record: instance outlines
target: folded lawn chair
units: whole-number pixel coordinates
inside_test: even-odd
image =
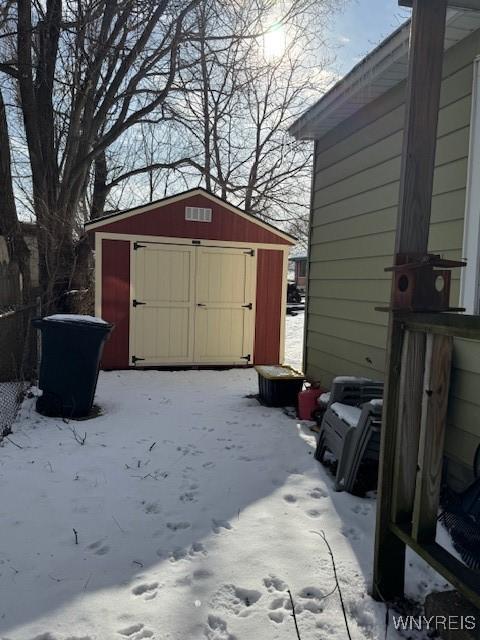
[[[318,401],[318,409],[314,412],[314,416],[320,426],[325,412],[329,406],[335,403],[339,403],[357,407],[374,398],[381,398],[383,395],[383,382],[362,377],[340,376],[333,379],[330,391],[319,396]]]
[[[371,399],[383,397],[383,382],[361,377],[339,376],[333,379],[330,392],[329,405],[336,403],[341,403],[347,405],[358,407]]]
[[[363,403],[361,407],[357,407],[335,402],[328,407],[323,418],[320,436],[315,456],[322,463],[327,448],[338,460],[335,484],[335,490],[340,491],[345,490],[351,492],[355,483],[360,465],[363,461],[370,460],[377,461],[379,457],[379,452],[382,406],[384,402],[380,399],[373,399],[368,402]]]

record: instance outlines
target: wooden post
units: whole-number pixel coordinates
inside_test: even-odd
[[[424,376],[421,428],[418,452],[418,469],[413,513],[412,534],[413,538],[419,542],[426,543],[434,542],[436,536],[437,514],[440,494],[443,454],[447,415],[448,396],[453,346],[453,340],[452,336],[428,334],[427,338],[425,375]]]
[[[406,330],[404,336],[400,381],[400,397],[397,415],[396,452],[393,479],[393,490],[391,512],[391,520],[398,524],[411,521],[414,502],[417,473],[417,460],[419,444],[425,361],[426,335],[422,332],[413,332]]]
[[[395,249],[395,263],[400,264],[408,259],[407,255],[427,253],[429,232],[438,118],[442,72],[447,0],[413,0],[413,7],[406,105],[406,112]],[[377,523],[375,545],[373,586],[372,593],[378,599],[388,600],[404,594],[405,546],[390,530],[395,461],[397,454],[397,421],[399,389],[398,370],[402,352],[403,327],[391,312],[389,326],[389,341],[387,352],[385,403],[383,415],[377,511]]]
[[[400,193],[396,235],[396,254],[427,253],[428,244],[439,106],[443,61],[447,0],[414,0],[413,8],[406,104],[406,115],[401,172]]]

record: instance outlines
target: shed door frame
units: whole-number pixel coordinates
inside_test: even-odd
[[[117,240],[130,242],[130,258],[132,259],[133,244],[135,241],[142,242],[156,242],[168,244],[193,244],[192,238],[165,236],[159,236],[140,234],[131,234],[117,233],[95,230],[94,234],[95,250],[95,312],[98,317],[102,316],[102,244],[103,240]],[[288,270],[288,255],[292,245],[278,243],[249,243],[234,241],[202,240],[199,244],[208,244],[208,246],[220,246],[244,248],[255,248],[255,260],[257,259],[258,249],[283,251],[283,275],[281,309],[279,357],[280,364],[284,361],[285,350],[287,292]],[[132,349],[132,327],[130,322],[129,335],[129,363],[131,363]],[[130,273],[130,309],[134,298],[133,291],[132,278]],[[255,278],[255,288],[257,283]],[[256,300],[255,296],[254,305]],[[256,319],[256,306],[255,313]]]
[[[189,241],[162,242],[157,240],[136,240],[130,239],[130,325],[129,348],[129,360],[130,366],[137,366],[132,357],[136,355],[135,350],[135,316],[133,304],[135,297],[135,242],[147,244],[154,244],[167,247],[182,246],[193,248],[194,262],[194,272],[193,276],[194,286],[194,307],[198,301],[196,300],[198,287],[197,277],[198,269],[199,252],[194,249],[210,248],[219,249],[237,249],[241,251],[249,251],[253,249],[254,253],[251,257],[251,275],[248,282],[252,309],[244,312],[250,314],[250,320],[244,342],[245,355],[250,354],[250,361],[244,364],[252,363],[254,357],[253,353],[255,333],[256,305],[257,259],[256,246],[236,243],[220,242],[213,244],[209,241],[204,241],[200,243]],[[237,361],[232,362],[203,359],[197,361],[194,356],[191,361],[180,361],[166,360],[162,362],[146,364],[152,366],[199,365],[203,366],[214,365],[243,364],[243,360],[240,356]],[[195,335],[195,322],[196,310],[194,310],[193,319],[193,332]],[[141,361],[137,368],[143,367]],[[195,343],[193,347],[195,354]]]

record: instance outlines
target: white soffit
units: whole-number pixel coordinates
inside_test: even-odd
[[[410,30],[410,21],[407,21],[362,60],[353,69],[297,120],[290,126],[289,133],[298,139],[307,140],[320,139],[329,131],[351,116],[360,109],[388,91],[406,78],[408,71],[408,57]],[[480,28],[480,13],[453,9],[448,9],[444,50],[447,50]]]

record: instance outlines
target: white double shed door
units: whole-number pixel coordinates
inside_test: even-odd
[[[139,242],[134,245],[132,271],[132,294],[130,346],[131,362],[136,366],[199,364],[246,364],[251,361],[253,352],[255,306],[256,258],[254,250],[245,248]]]

